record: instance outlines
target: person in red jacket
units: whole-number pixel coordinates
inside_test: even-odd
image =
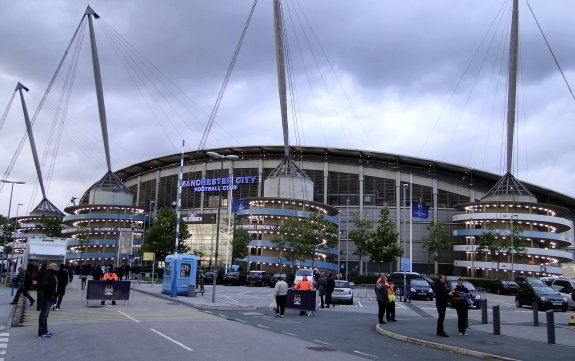
[[[103,281],[107,281],[109,283],[116,282],[119,280],[118,276],[114,272],[112,266],[110,266],[107,268],[107,272],[103,275],[102,279]],[[105,300],[101,300],[101,305],[105,305]],[[112,305],[116,305],[116,301],[114,299],[112,302]]]
[[[305,291],[315,290],[312,282],[308,281],[307,277],[308,276],[304,274],[302,280],[298,281],[294,286],[294,289]],[[306,311],[300,310],[300,315],[307,315]]]

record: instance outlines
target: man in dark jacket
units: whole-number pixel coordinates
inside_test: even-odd
[[[335,287],[335,282],[333,278],[331,273],[328,273],[326,283],[326,306],[328,309],[331,303],[334,308],[335,304],[332,298],[332,295],[334,291]]]
[[[385,324],[384,317],[388,301],[388,287],[385,283],[385,277],[383,274],[378,280],[375,286],[375,292],[378,305],[378,320],[379,324]]]
[[[25,271],[23,267],[18,268],[19,273],[14,280],[14,286],[17,287],[17,292],[11,304],[17,304],[18,301],[21,293],[30,301],[30,306],[34,305],[35,300],[28,294],[28,290],[31,285],[31,279],[29,273]]]
[[[57,292],[57,303],[52,308],[53,312],[55,310],[60,310],[60,308],[62,301],[63,297],[65,294],[65,290],[68,283],[69,275],[65,265],[61,263],[59,271],[57,273],[57,279],[58,283]]]
[[[444,330],[444,322],[446,310],[448,302],[448,296],[452,296],[452,292],[446,284],[446,280],[444,275],[439,275],[439,277],[435,284],[434,290],[436,299],[436,306],[438,313],[438,317],[436,329],[436,335],[444,337],[448,337]]]
[[[42,280],[45,276],[45,274],[47,271],[47,266],[46,264],[42,264],[36,276],[37,294],[37,298],[36,309],[37,311],[41,311],[41,307],[43,303],[42,300],[43,295],[42,290],[40,286]]]
[[[50,338],[53,334],[48,331],[48,327],[47,320],[51,307],[55,300],[57,292],[58,281],[57,276],[58,265],[54,263],[48,264],[47,271],[41,273],[41,278],[39,278],[38,288],[42,293],[41,302],[39,299],[38,303],[42,303],[39,316],[39,321],[38,336],[41,338]]]

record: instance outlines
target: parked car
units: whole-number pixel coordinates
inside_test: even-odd
[[[481,309],[481,296],[474,285],[470,282],[468,281],[464,281],[463,285],[471,292],[471,294],[473,302],[473,306],[470,305],[469,308]],[[453,290],[457,284],[457,280],[451,280],[447,282],[451,290]],[[448,302],[450,307],[455,308],[455,302],[451,296],[448,297]]]
[[[311,283],[315,284],[315,280],[313,275],[313,271],[310,269],[298,269],[296,272],[296,274],[294,280],[294,285],[298,282],[303,279],[303,277],[304,273],[307,277],[308,281],[313,282]]]
[[[519,289],[519,283],[518,285],[515,281],[507,280],[494,280],[489,284],[488,288],[489,292],[500,294],[516,294],[518,287]]]
[[[213,283],[213,279],[215,272],[213,271],[208,271],[204,273],[204,284],[207,285],[212,285]],[[216,284],[222,284],[223,282],[224,276],[224,272],[222,271],[218,271],[216,278]]]
[[[575,293],[573,288],[563,288],[565,289],[559,291],[559,294],[563,297],[567,299],[568,305],[568,309],[575,310]]]
[[[568,306],[568,298],[563,296],[553,289],[545,284],[539,285],[528,285],[522,285],[517,292],[515,299],[516,306],[520,308],[524,305],[532,306],[537,301],[539,310],[544,311],[550,309],[558,309],[566,313]]]
[[[545,285],[543,281],[538,278],[534,277],[522,276],[520,276],[515,278],[515,282],[519,284],[520,286],[525,285],[534,285],[538,286]]]
[[[235,285],[239,286],[247,284],[246,283],[247,273],[243,271],[238,271],[236,272],[229,272],[224,276],[223,283],[225,285]]]
[[[353,293],[352,286],[349,281],[341,280],[335,280],[335,286],[334,290],[332,294],[332,300],[335,302],[340,302],[349,304],[353,306]]]
[[[254,285],[265,286],[269,284],[270,282],[270,274],[264,271],[250,271],[246,279],[246,284],[247,286]]]
[[[284,273],[274,273],[270,279],[269,286],[273,288],[279,279],[282,278],[286,281],[287,281],[287,275]]]
[[[556,278],[551,282],[550,286],[555,290],[559,292],[565,288],[571,288],[571,289],[575,288],[575,279],[563,278]]]
[[[433,290],[431,286],[427,280],[423,278],[413,278],[407,280],[407,297],[410,299],[416,299],[433,300],[435,295]],[[393,282],[396,286],[396,293],[403,297],[404,291],[404,286],[403,279]]]

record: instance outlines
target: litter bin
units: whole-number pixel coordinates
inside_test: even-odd
[[[189,285],[188,288],[188,297],[196,297],[196,289],[195,285]]]

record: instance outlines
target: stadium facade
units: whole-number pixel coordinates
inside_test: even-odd
[[[502,176],[452,164],[392,154],[358,150],[315,147],[291,147],[291,157],[314,185],[302,191],[311,193],[305,198],[293,199],[266,197],[266,180],[285,157],[284,146],[246,146],[214,149],[210,150],[223,155],[238,155],[237,161],[214,160],[203,151],[186,152],[183,174],[182,215],[192,237],[187,241],[193,253],[200,255],[204,266],[213,262],[218,204],[221,204],[221,225],[236,217],[236,226],[246,230],[252,235],[247,257],[242,260],[230,260],[229,236],[222,232],[219,250],[219,266],[236,262],[245,262],[250,269],[280,270],[284,267],[307,267],[311,265],[304,262],[295,264],[281,257],[281,250],[275,249],[272,240],[280,216],[295,215],[311,206],[321,209],[341,228],[338,249],[323,253],[320,268],[344,271],[370,273],[380,270],[382,265],[364,259],[362,263],[354,253],[356,247],[348,238],[349,231],[354,229],[353,214],[377,224],[382,206],[389,207],[407,257],[411,256],[412,271],[430,272],[429,255],[421,244],[428,235],[427,226],[433,221],[441,223],[450,234],[451,248],[440,254],[436,272],[451,274],[484,277],[493,272],[514,272],[538,275],[561,274],[561,266],[573,261],[573,216],[575,209],[575,199],[536,185],[523,183],[528,199],[519,194],[489,194],[501,190]],[[180,153],[136,163],[115,173],[133,194],[129,218],[136,214],[141,227],[160,208],[174,205],[177,195]],[[526,242],[523,255],[504,254],[495,261],[494,255],[477,252],[477,238],[490,224],[509,228],[520,227],[520,236]],[[89,204],[89,191],[80,200],[80,206]],[[384,269],[397,270],[400,264],[386,264]],[[414,213],[415,204],[424,207],[424,213]],[[140,242],[138,237],[133,241],[137,251]],[[249,206],[236,208],[238,202]],[[110,217],[120,217],[111,213]]]

